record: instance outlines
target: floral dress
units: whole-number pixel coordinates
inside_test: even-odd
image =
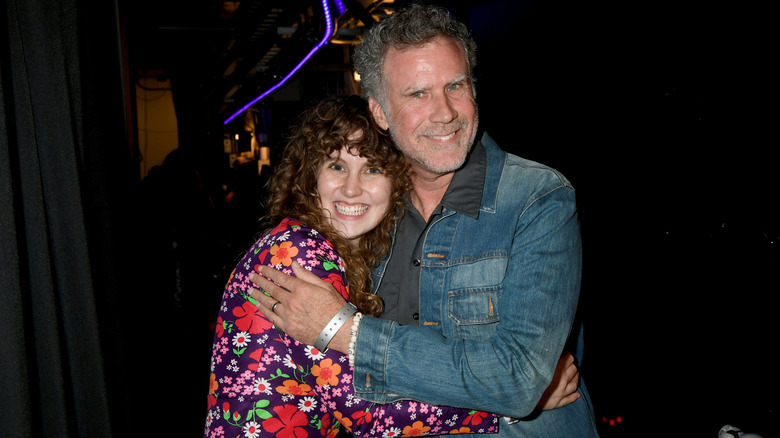
[[[224,292],[216,327],[212,353],[208,406],[204,438],[269,437],[289,438],[322,437],[333,438],[342,428],[358,437],[386,437],[435,435],[455,433],[494,433],[498,431],[497,416],[479,411],[434,406],[412,401],[378,404],[355,398],[352,382],[352,371],[346,355],[334,350],[323,352],[280,333],[258,310],[256,303],[247,293],[252,284],[247,275],[259,265],[273,266],[291,275],[290,265],[294,260],[332,285],[348,300],[344,267],[332,245],[315,231],[288,217],[254,244],[234,270]]]

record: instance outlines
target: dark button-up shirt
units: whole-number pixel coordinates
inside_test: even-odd
[[[427,229],[446,208],[476,218],[479,212],[486,166],[486,156],[484,148],[481,143],[477,142],[463,167],[456,172],[442,200],[427,222],[411,203],[407,202],[405,214],[398,226],[393,249],[393,255],[388,262],[383,280],[377,293],[384,300],[384,310],[381,318],[392,320],[404,325],[419,325],[419,310],[420,261],[422,257],[422,249]]]

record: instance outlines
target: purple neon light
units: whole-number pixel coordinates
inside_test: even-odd
[[[345,7],[342,1],[340,0],[334,0],[334,2],[338,11],[339,11],[339,14],[344,14],[345,10]]]
[[[326,29],[325,34],[322,40],[279,82],[240,109],[224,121],[223,124],[227,124],[254,104],[281,86],[312,57],[317,50],[325,44],[327,43],[332,33],[333,26],[330,14],[330,10],[327,4],[328,0],[322,0],[322,4],[326,21]]]

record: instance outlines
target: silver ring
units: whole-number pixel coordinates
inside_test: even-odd
[[[272,313],[276,313],[275,310],[276,308],[280,303],[278,300],[272,307],[271,309]]]

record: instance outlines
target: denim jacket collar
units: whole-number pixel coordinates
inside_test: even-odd
[[[483,192],[487,162],[485,149],[479,138],[475,143],[467,158],[465,165],[455,173],[451,182],[440,203],[443,207],[474,218],[478,218]]]

